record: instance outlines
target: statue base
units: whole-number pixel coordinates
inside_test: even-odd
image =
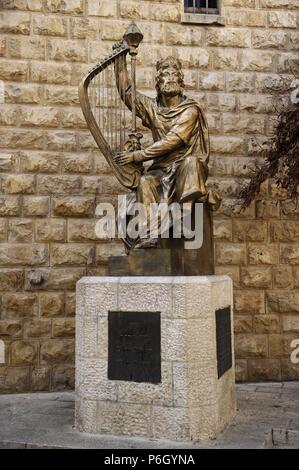
[[[84,432],[179,440],[199,440],[217,437],[224,428],[231,423],[236,411],[235,382],[232,325],[232,282],[228,276],[155,277],[136,276],[132,277],[84,277],[77,284],[76,341],[76,428]]]
[[[206,204],[203,205],[203,241],[202,246],[198,249],[185,249],[185,242],[189,240],[179,239],[159,239],[159,243],[158,248],[135,249],[131,251],[129,255],[125,256],[113,256],[108,259],[108,272],[110,276],[186,276],[209,275],[214,274],[214,256],[212,230],[212,216],[211,212]]]

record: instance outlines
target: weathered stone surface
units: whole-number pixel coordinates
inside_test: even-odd
[[[215,72],[201,73],[200,71],[199,78],[199,83],[200,89],[213,91],[224,90],[225,86],[224,75],[222,72]]]
[[[86,62],[87,56],[87,50],[85,44],[78,40],[53,39],[48,40],[48,52],[50,60],[69,61],[74,62]]]
[[[41,108],[26,108],[21,110],[21,120],[22,126],[27,127],[41,127],[52,128],[58,127],[59,123],[59,110],[53,108],[49,108],[43,107]]]
[[[31,219],[11,219],[9,222],[9,227],[8,238],[9,242],[32,242],[33,240],[33,223]]]
[[[79,279],[85,275],[85,268],[75,268],[69,267],[67,268],[62,268],[58,269],[50,268],[46,269],[46,268],[41,269],[29,270],[26,271],[26,290],[71,290],[75,290],[76,283]]]
[[[60,319],[53,319],[53,323],[52,321],[53,327],[53,337],[74,337],[75,335],[75,319],[71,318],[64,318]]]
[[[282,221],[275,221],[271,222],[270,230],[272,241],[288,242],[299,242],[299,220],[297,221],[289,221],[286,223]]]
[[[280,331],[280,320],[278,315],[258,315],[254,317],[253,321],[254,331],[257,333],[268,333],[266,334],[279,333]]]
[[[164,21],[177,22],[179,21],[180,9],[180,7],[176,5],[170,5],[156,4],[151,6],[151,15],[152,19],[160,21]]]
[[[25,196],[23,200],[23,212],[25,216],[47,216],[49,212],[49,198],[45,196]]]
[[[232,222],[228,220],[214,220],[213,229],[213,234],[215,239],[225,241],[232,241]]]
[[[28,59],[45,60],[45,43],[43,38],[19,38],[10,38],[8,45],[9,52],[11,57],[18,59]]]
[[[279,256],[279,252],[278,245],[274,244],[259,244],[261,243],[254,244],[252,243],[248,245],[248,258],[249,264],[256,265],[264,264],[267,265],[274,265],[278,263]]]
[[[141,19],[146,19],[149,15],[149,6],[151,5],[144,3],[141,7],[140,3],[136,2],[123,2],[123,0],[120,4],[120,14],[121,18],[126,18],[138,20]]]
[[[202,45],[203,40],[203,36],[202,31],[198,28],[187,28],[183,25],[168,25],[168,23],[165,27],[165,31],[166,43],[170,45],[175,45],[188,46],[186,45],[194,46],[198,46]]]
[[[46,90],[46,100],[48,104],[55,105],[73,105],[79,103],[78,92],[77,87],[71,87],[49,86]],[[58,136],[64,134],[59,131]],[[55,74],[56,80],[60,78]]]
[[[42,16],[34,16],[33,21],[33,30],[35,34],[55,36],[65,36],[67,32],[67,24],[65,19],[54,16],[40,15]]]
[[[277,358],[281,358],[286,357],[290,360],[290,356],[293,350],[291,346],[292,340],[297,339],[297,335],[298,334],[295,333],[291,334],[273,334],[269,336],[269,345],[270,357]]]
[[[30,371],[29,367],[10,367],[0,366],[0,377],[1,389],[5,392],[14,392],[12,393],[20,392],[24,392],[29,390]]]
[[[252,44],[254,48],[267,48],[265,49],[272,48],[282,49],[286,48],[288,38],[287,34],[283,31],[262,30],[258,31],[259,30],[252,32]]]
[[[270,27],[277,28],[296,28],[297,26],[297,17],[295,12],[286,12],[280,11],[278,12],[270,12],[269,15],[269,23]]]
[[[33,61],[30,65],[31,79],[34,82],[60,84],[70,84],[72,68],[71,64],[59,64],[53,63],[37,62]],[[48,91],[48,100],[51,96],[53,100],[55,96],[55,89],[52,89],[52,93]]]
[[[46,224],[44,220],[36,220],[36,240],[40,242],[65,241],[66,237],[66,221],[59,219],[54,219],[48,218]]]
[[[7,148],[21,148],[28,149],[26,148],[37,149],[41,149],[43,146],[43,133],[39,130],[24,130],[0,129],[0,146]],[[16,177],[18,175],[13,175]]]
[[[42,1],[43,0],[2,0],[2,4],[4,9],[22,10],[25,11],[27,10],[32,11],[37,11],[35,12],[42,11],[43,6]]]
[[[288,288],[292,287],[293,281],[292,271],[291,267],[280,265],[281,266],[277,266],[273,269],[274,287],[277,287],[278,289],[283,288]]]
[[[54,13],[60,13],[72,15],[79,15],[83,13],[84,9],[83,0],[70,0],[66,1],[62,0],[46,0],[45,4],[46,10],[46,11]]]
[[[233,220],[233,237],[234,241],[238,242],[243,241],[265,241],[267,234],[267,224],[266,222],[254,220],[255,221],[251,221]]]
[[[1,33],[12,33],[26,35],[30,35],[30,13],[21,12],[16,12],[12,15],[7,13],[8,12],[4,12],[0,14],[0,29]]]
[[[240,26],[265,27],[267,20],[267,16],[266,12],[253,10],[239,10],[226,8],[226,24],[230,26]]]
[[[28,65],[26,62],[16,61],[3,60],[0,64],[0,79],[16,81],[20,81],[22,82],[26,81],[28,72]]]
[[[13,364],[31,364],[36,363],[37,359],[37,349],[38,343],[30,341],[14,341],[11,346],[11,356]]]
[[[74,293],[66,293],[66,297],[65,301],[66,305],[65,306],[65,314],[68,316],[75,316],[76,308],[76,294]]]
[[[248,115],[244,114],[240,115],[232,115],[224,114],[223,119],[223,129],[225,133],[230,133],[249,134],[253,133],[262,134],[264,133],[264,118],[259,115]]]
[[[236,313],[258,313],[260,314],[265,313],[265,309],[264,292],[256,290],[234,290],[234,304]]]
[[[213,51],[212,55],[212,59],[214,66],[215,70],[224,70],[233,71],[238,69],[239,62],[238,57],[238,52],[234,50],[230,50],[223,49],[214,51]]]
[[[40,86],[32,84],[28,85],[29,84],[7,84],[5,88],[5,100],[7,103],[30,104],[37,104],[41,102],[42,90]]]
[[[19,198],[15,196],[1,196],[0,199],[0,216],[15,216],[19,215],[20,211],[20,207]]]
[[[268,357],[268,340],[266,335],[247,335],[243,334],[241,335],[236,335],[235,340],[235,349],[237,356],[241,358],[262,357]]]
[[[22,269],[0,269],[0,291],[18,291],[23,288],[24,282],[24,273]]]
[[[53,375],[52,379],[53,387],[56,390],[74,390],[75,380],[75,371],[74,367],[69,366],[65,366],[61,365],[63,366],[55,366],[53,369]]]
[[[3,315],[7,318],[16,318],[31,317],[37,315],[37,308],[38,310],[37,302],[37,298],[35,294],[13,293],[5,293],[2,297]]]
[[[247,365],[247,360],[237,359],[236,358],[235,364],[236,382],[246,382],[248,378]]]
[[[48,249],[46,245],[42,244],[37,244],[31,245],[27,244],[0,244],[0,265],[5,266],[28,265],[42,265],[46,263],[48,259]]]
[[[41,364],[49,364],[70,363],[74,362],[74,340],[56,339],[51,339],[44,342],[41,347],[40,354],[41,360]]]
[[[266,296],[267,298],[267,305],[270,312],[275,312],[280,313],[299,312],[299,291],[281,292],[277,292],[273,291],[271,292],[267,292]]]
[[[244,268],[241,268],[241,274],[240,278],[241,280],[241,284],[246,287],[267,288],[271,288],[272,284],[272,275],[270,267],[248,267]]]
[[[82,217],[94,216],[94,201],[95,203],[94,197],[65,197],[63,198],[53,198],[52,203],[53,211],[53,215],[59,216]]]
[[[243,244],[216,243],[215,257],[217,264],[221,265],[222,264],[232,265],[236,264],[237,265],[241,265],[245,263],[245,258],[246,254],[245,247]]]
[[[53,131],[51,132],[47,132],[46,136],[46,140],[47,148],[51,150],[75,151],[77,147],[76,136],[74,133],[67,131]]]
[[[17,338],[21,336],[22,336],[22,324],[20,321],[10,320],[1,320],[0,323],[0,334],[2,338],[5,337]]]
[[[104,263],[108,261],[109,257],[114,256],[121,256],[125,255],[125,248],[123,243],[121,242],[113,242],[109,243],[98,243],[96,246],[96,262],[99,263]]]
[[[215,28],[211,29],[207,32],[207,38],[206,38],[208,46],[227,47],[250,47],[250,31],[247,29],[232,29],[228,28],[222,29]]]
[[[90,219],[86,220],[82,219],[73,219],[68,221],[68,241],[74,242],[91,241],[97,241],[99,240],[97,236],[95,231],[97,220],[95,219]]]
[[[101,1],[88,0],[88,7],[87,9],[88,15],[93,16],[108,17],[115,17],[117,13],[117,3],[114,1],[109,2],[109,3]]]
[[[81,178],[78,176],[54,175],[52,176],[38,176],[37,181],[37,186],[41,194],[52,194],[56,195],[63,194],[75,194],[80,192],[81,184]]]
[[[3,176],[2,180],[2,184],[4,192],[8,194],[16,194],[20,193],[24,194],[33,193],[35,189],[35,181],[34,176],[30,175],[11,175],[7,176]]]
[[[40,338],[45,336],[47,337],[51,336],[51,324],[50,320],[44,319],[33,319],[35,320],[30,320],[25,322],[24,327],[24,337],[27,338]]]
[[[42,293],[40,296],[40,315],[44,317],[53,317],[61,315],[64,313],[64,294],[62,293],[52,293],[48,292],[46,293]]]
[[[74,156],[66,156],[64,160],[64,169],[66,172],[73,173],[88,173],[91,171],[92,167],[92,160],[90,156],[88,155],[78,155]]]
[[[282,326],[283,332],[291,332],[298,333],[299,331],[299,319],[298,315],[283,315],[282,322]]]
[[[7,222],[5,218],[1,218],[0,221],[0,241],[6,241],[7,237]]]
[[[88,265],[92,264],[94,259],[94,246],[89,244],[53,244],[51,248],[51,261],[53,266],[73,265],[77,266]]]
[[[294,265],[299,264],[299,244],[289,245],[285,244],[281,244],[280,247],[280,257],[281,263],[285,264],[283,263]]]
[[[2,171],[7,172],[16,170],[18,163],[17,155],[13,153],[4,153],[0,155],[0,171]]]
[[[279,209],[280,209],[278,201],[266,200],[257,200],[256,203],[256,216],[259,218],[266,218],[264,219],[271,218],[278,218],[279,216]]]
[[[253,382],[258,381],[265,381],[270,377],[274,380],[281,380],[281,370],[280,361],[275,359],[262,359],[249,359],[248,364],[248,379]]]
[[[234,333],[237,334],[251,333],[253,329],[252,325],[253,325],[252,315],[241,315],[239,316],[235,316],[234,319]]]
[[[31,382],[32,390],[35,391],[48,391],[50,387],[50,369],[47,367],[36,366],[32,369],[31,376]]]

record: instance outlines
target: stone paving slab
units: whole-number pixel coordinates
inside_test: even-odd
[[[299,382],[288,382],[286,383],[271,383],[243,384],[237,385],[238,409],[237,415],[230,427],[224,431],[217,440],[196,442],[173,441],[116,436],[96,435],[78,432],[74,427],[74,392],[0,395],[0,448],[65,448],[131,449],[182,449],[217,448],[299,448]]]

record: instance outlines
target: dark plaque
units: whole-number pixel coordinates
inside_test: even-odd
[[[146,382],[157,383],[161,382],[161,355],[160,312],[116,312],[110,311],[108,315],[108,379],[113,380],[119,380],[139,382]]]
[[[217,355],[217,359],[218,379],[228,370],[232,367],[232,359],[231,336],[231,308],[227,306],[227,308],[216,310],[216,335]]]

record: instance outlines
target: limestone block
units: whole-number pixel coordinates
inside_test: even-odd
[[[244,244],[230,243],[216,243],[215,259],[219,265],[225,264],[234,265],[244,265],[246,256],[245,248]]]
[[[84,9],[83,0],[68,0],[67,2],[62,0],[46,0],[45,5],[46,11],[49,12],[56,13],[60,13],[72,15],[76,15],[83,14]]]
[[[231,221],[227,220],[214,220],[213,223],[213,235],[216,240],[228,241],[232,241],[232,225]]]
[[[299,264],[299,245],[297,244],[291,245],[285,244],[281,244],[280,247],[280,257],[281,263],[294,265]]]
[[[171,25],[165,24],[165,31],[166,43],[170,45],[193,46],[201,46],[203,41],[203,36],[202,31],[198,28],[193,28],[195,29],[188,28],[184,25],[175,25],[171,24]]]
[[[219,91],[224,90],[225,86],[224,74],[221,72],[211,72],[203,73],[205,72],[200,72],[199,77],[199,88],[205,90],[215,91]]]
[[[0,265],[5,266],[28,265],[37,266],[45,264],[48,260],[48,247],[43,244],[37,244],[37,243],[33,245],[29,244],[1,244],[0,249]]]
[[[121,1],[120,6],[120,14],[121,18],[127,18],[137,20],[144,19],[148,19],[149,15],[149,4],[147,3],[133,2]]]
[[[217,373],[215,326],[215,310],[232,304],[232,290],[231,281],[225,276],[171,277],[83,277],[77,285],[76,326],[76,424],[79,429],[88,432],[93,432],[175,439],[199,439],[217,436],[232,419],[236,408],[234,392],[234,366],[219,379]],[[151,383],[107,379],[108,353],[108,311],[159,311],[161,315],[161,383]]]
[[[216,28],[212,28],[208,30],[207,39],[207,45],[211,46],[224,47],[250,47],[250,31],[247,29],[232,29],[228,28],[222,29]]]
[[[270,312],[278,313],[299,312],[299,295],[298,291],[294,290],[289,292],[278,291],[278,292],[273,291],[267,292],[266,297],[267,295],[267,305]]]
[[[298,339],[297,333],[285,333],[283,334],[275,334],[269,335],[269,347],[270,357],[277,358],[282,358],[284,357],[290,359],[291,354],[293,350],[291,344],[293,340]]]
[[[46,132],[46,144],[48,149],[54,150],[75,151],[77,148],[76,136],[74,132],[60,131]],[[73,177],[67,177],[67,179],[71,179]]]
[[[255,221],[233,220],[233,237],[234,241],[238,242],[245,241],[266,241],[267,233],[267,222],[254,220]]]
[[[31,376],[31,380],[32,390],[35,391],[47,391],[49,390],[50,380],[50,369],[47,367],[43,367],[37,366],[32,369]]]
[[[37,354],[38,346],[37,342],[21,341],[14,341],[11,346],[11,358],[13,364],[34,364],[37,360]]]
[[[151,18],[154,20],[170,22],[178,22],[180,17],[180,7],[176,5],[172,5],[154,4],[156,5],[152,5],[151,12]]]
[[[10,367],[0,366],[0,378],[2,389],[7,392],[23,392],[29,390],[30,370],[29,366],[25,367]]]
[[[19,81],[23,82],[27,80],[28,70],[28,63],[26,62],[17,61],[13,60],[3,60],[0,64],[0,79],[7,80],[15,81]]]
[[[13,338],[17,338],[22,337],[22,332],[23,334],[22,328],[22,324],[20,321],[10,320],[1,320],[0,323],[0,335],[6,336]]]
[[[40,296],[40,315],[44,317],[54,317],[62,315],[64,310],[64,295],[61,293],[52,293],[48,292],[46,293],[42,293]]]
[[[62,244],[54,243],[51,248],[51,257],[52,265],[54,266],[73,265],[77,266],[88,265],[93,263],[94,255],[94,246],[89,244]]]
[[[259,244],[261,243],[256,244],[250,243],[248,246],[248,256],[249,264],[256,265],[262,264],[269,265],[273,265],[278,264],[278,245],[274,244]]]
[[[37,104],[41,102],[42,89],[40,86],[32,84],[29,85],[25,84],[7,84],[5,88],[5,101],[9,103],[28,104]]]
[[[1,33],[12,33],[26,35],[30,35],[30,14],[25,12],[16,12],[12,15],[7,13],[8,12],[4,12],[0,14],[0,29]]]
[[[299,320],[297,315],[284,315],[282,320],[283,332],[299,332]]]
[[[40,358],[41,364],[48,364],[73,363],[74,359],[74,340],[58,339],[49,339],[42,343],[40,353]]]
[[[53,388],[56,390],[73,390],[74,388],[74,368],[75,367],[71,366],[58,365],[53,367],[53,371],[52,378]]]
[[[57,319],[53,319],[52,324],[53,337],[74,337],[75,333],[75,320],[72,318],[55,318]]]
[[[265,313],[264,296],[264,292],[256,290],[234,290],[234,305],[236,313]]]
[[[35,319],[33,320],[29,320],[25,321],[24,326],[24,338],[32,338],[49,337],[51,336],[51,324],[50,320],[46,319]]]
[[[59,85],[62,84],[70,84],[72,68],[71,64],[63,64],[51,63],[32,61],[30,65],[31,75],[31,79],[33,82],[46,83],[50,83]],[[48,100],[50,96],[55,96],[55,89],[52,89],[52,93],[48,92]]]
[[[9,221],[8,240],[11,242],[32,242],[33,238],[33,223],[31,219],[10,219]]]
[[[61,118],[62,124],[64,128],[73,128],[78,129],[76,128],[81,128],[83,129],[87,127],[82,111],[74,108],[70,110],[63,110],[62,113]],[[79,164],[78,167],[80,168]],[[87,155],[86,158],[88,157]]]
[[[280,320],[278,315],[258,315],[254,317],[253,322],[254,329],[257,334],[261,334],[265,333],[270,334],[276,333],[280,333]]]
[[[57,195],[62,194],[72,194],[80,192],[81,182],[81,178],[78,176],[55,175],[51,176],[38,176],[37,180],[37,184],[40,194],[53,194]]]
[[[273,377],[273,380],[281,381],[281,368],[280,361],[276,359],[264,359],[258,358],[260,359],[249,359],[248,364],[248,380],[255,382],[268,380],[269,376]]]
[[[285,49],[287,42],[288,38],[287,34],[283,31],[264,30],[258,31],[259,30],[252,32],[252,44],[254,48],[260,49],[264,48],[266,49],[270,48],[281,49]]]
[[[23,200],[23,214],[26,216],[47,216],[49,212],[49,198],[45,196],[25,196]]]
[[[2,269],[4,268],[0,269],[0,290],[3,291],[18,291],[23,288],[24,280],[24,274],[22,269]]]
[[[254,78],[253,74],[239,73],[228,73],[226,74],[227,80],[227,91],[232,92],[237,91],[246,92],[250,92],[254,90]]]
[[[275,28],[296,28],[297,26],[297,17],[296,12],[288,12],[280,11],[278,12],[269,12],[269,26]]]
[[[35,12],[42,11],[43,6],[42,1],[42,0],[3,0],[3,8],[8,9],[22,10],[37,11]]]
[[[88,0],[87,14],[90,16],[98,16],[108,18],[110,17],[115,18],[117,13],[117,4],[115,0],[107,2],[100,0]]]
[[[55,36],[66,36],[67,30],[67,24],[65,18],[61,18],[54,16],[50,16],[42,15],[40,16],[34,16],[33,21],[33,30],[35,34]]]
[[[42,220],[36,220],[36,241],[64,241],[66,237],[66,224],[64,220],[57,219],[53,219],[47,218],[47,224]]]
[[[57,197],[52,199],[53,209],[53,215],[60,216],[67,216],[88,217],[93,215],[94,207],[94,197]]]
[[[292,287],[293,282],[293,278],[292,271],[291,267],[284,266],[278,265],[280,266],[274,267],[273,271],[274,283],[274,287],[277,287],[278,289],[283,288],[288,288]]]
[[[33,38],[10,38],[8,45],[9,52],[11,57],[18,59],[28,59],[45,60],[45,43],[43,38],[37,38],[31,37]]]
[[[58,127],[59,123],[59,110],[52,108],[40,107],[42,108],[36,108],[30,109],[26,108],[22,108],[20,113],[21,125],[25,127],[36,127],[34,126],[41,127]]]
[[[28,194],[33,193],[35,189],[35,181],[34,176],[28,175],[10,175],[2,177],[2,181],[3,189],[6,194],[13,194],[22,193]]]
[[[0,147],[10,148],[33,149],[43,149],[43,135],[42,131],[38,130],[20,130],[4,129],[0,131]],[[21,175],[12,175],[11,178],[19,179],[24,177]]]
[[[239,358],[260,357],[268,357],[268,343],[267,336],[262,334],[256,335],[243,334],[235,336],[235,348],[236,354]]]
[[[234,316],[234,333],[237,334],[251,333],[253,329],[253,323],[252,316],[250,315],[242,315],[238,316]]]
[[[85,44],[79,40],[52,39],[50,39],[47,44],[48,50],[49,59],[52,60],[66,61],[77,62],[87,62],[87,50]]]
[[[85,268],[77,268],[70,267],[66,268],[62,268],[56,269],[57,268],[46,269],[48,268],[29,270],[31,269],[26,270],[26,284],[25,286],[26,290],[56,290],[74,290],[76,283],[85,273]]]

